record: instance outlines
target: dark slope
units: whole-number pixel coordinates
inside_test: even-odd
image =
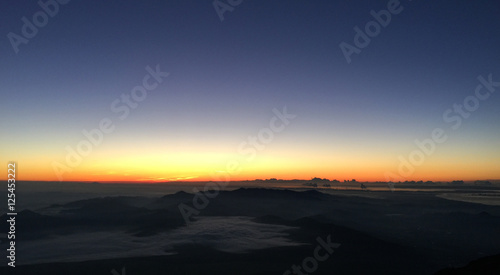
[[[475,275],[479,274],[484,275],[496,275],[500,274],[500,254],[492,256],[484,257],[477,260],[471,262],[465,266],[460,268],[450,268],[444,269],[434,274],[437,275]]]
[[[291,238],[300,242],[305,245],[294,247],[265,249],[243,254],[234,254],[217,251],[209,247],[196,245],[186,245],[175,247],[179,254],[170,256],[163,256],[105,260],[74,263],[64,263],[44,264],[16,267],[16,274],[22,275],[27,274],[109,274],[113,268],[120,273],[122,268],[126,269],[126,274],[270,274],[282,274],[294,265],[301,266],[305,258],[314,256],[314,250],[319,244],[317,239],[320,238],[326,242],[330,236],[332,242],[340,244],[326,260],[319,262],[314,274],[400,274],[403,269],[405,274],[424,274],[429,273],[429,267],[421,266],[415,259],[426,259],[424,254],[416,252],[412,249],[378,239],[361,232],[347,228],[330,224],[324,224],[310,218],[304,218],[294,221],[284,221],[278,218],[267,216],[257,220],[266,219],[274,223],[284,222],[298,229],[290,230]],[[8,267],[2,267],[0,272],[8,271]],[[326,251],[321,249],[322,255]]]
[[[287,225],[297,228],[289,231],[290,238],[298,242],[312,244],[308,246],[266,249],[246,254],[232,254],[215,251],[211,247],[195,246],[176,247],[180,254],[173,256],[94,261],[83,263],[42,265],[15,268],[27,274],[35,269],[43,274],[66,272],[66,267],[75,266],[95,274],[109,274],[111,268],[120,269],[124,262],[132,270],[138,270],[143,263],[148,265],[141,274],[173,274],[202,274],[204,270],[214,271],[207,273],[232,274],[277,274],[266,270],[284,272],[283,267],[301,263],[304,258],[311,255],[317,237],[326,237],[330,233],[341,246],[324,265],[326,270],[319,268],[315,274],[358,274],[429,274],[448,266],[461,266],[484,255],[499,253],[500,239],[494,237],[500,227],[500,207],[444,200],[428,193],[388,193],[375,198],[329,195],[315,191],[302,192],[256,188],[252,189],[244,188],[232,191],[220,191],[215,197],[211,196],[206,207],[200,210],[199,217],[222,216],[242,216],[253,217],[255,222]],[[111,197],[83,200],[50,207],[50,215],[43,215],[29,211],[19,213],[20,223],[18,235],[25,240],[32,238],[45,238],[49,234],[66,234],[120,229],[138,237],[150,236],[176,228],[182,229],[185,224],[178,207],[181,202],[190,206],[197,195],[182,192],[157,198]],[[236,272],[237,265],[243,267],[247,273]],[[163,269],[172,273],[162,273]],[[108,270],[100,271],[105,266]],[[90,274],[83,272],[73,274]]]

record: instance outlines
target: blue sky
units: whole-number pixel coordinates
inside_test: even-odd
[[[59,7],[58,13],[26,44],[21,44],[16,55],[7,36],[10,32],[21,34],[23,15],[31,20],[40,7],[35,1],[8,1],[0,5],[0,24],[4,39],[0,46],[2,61],[0,72],[2,100],[0,112],[2,155],[3,160],[45,158],[32,178],[54,179],[50,163],[64,160],[65,146],[75,144],[82,139],[81,130],[96,127],[100,119],[111,116],[110,103],[142,82],[146,66],[159,66],[171,75],[138,106],[125,121],[116,121],[117,130],[85,160],[88,166],[79,175],[91,171],[94,155],[101,154],[107,159],[101,165],[116,166],[116,152],[131,150],[131,155],[147,156],[157,149],[173,158],[181,152],[189,152],[222,164],[232,153],[220,158],[211,156],[218,151],[233,152],[240,142],[266,126],[274,108],[286,107],[298,117],[286,130],[278,135],[255,162],[268,160],[279,169],[278,176],[287,177],[286,164],[281,159],[294,159],[293,167],[301,167],[300,161],[322,159],[318,169],[306,168],[290,174],[290,178],[315,176],[334,177],[336,172],[346,176],[363,168],[370,172],[366,179],[380,179],[385,171],[397,167],[397,157],[412,152],[415,138],[426,138],[435,127],[450,128],[442,119],[443,112],[473,93],[479,76],[491,74],[500,81],[500,30],[498,26],[499,4],[492,1],[473,2],[469,1],[401,1],[402,13],[392,15],[390,23],[348,64],[339,46],[341,42],[353,44],[355,26],[362,28],[373,19],[369,11],[387,9],[387,1],[351,1],[344,3],[329,1],[244,1],[220,20],[211,1],[72,1]],[[425,171],[447,169],[444,161],[456,157],[500,164],[500,158],[490,154],[499,150],[499,95],[493,93],[457,131],[450,131],[450,139],[428,161],[433,164],[415,175],[424,178],[435,177]],[[268,176],[272,173],[250,165],[244,177]],[[480,171],[479,177],[500,177],[492,165]],[[180,173],[166,169],[167,178]],[[457,163],[454,169],[460,170],[464,163]],[[343,159],[351,166],[339,166]],[[376,163],[376,156],[380,156],[381,168]],[[451,177],[450,173],[438,177]]]

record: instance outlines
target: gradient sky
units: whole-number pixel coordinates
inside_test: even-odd
[[[19,180],[59,180],[53,168],[54,163],[66,165],[67,146],[74,148],[85,138],[81,131],[98,127],[100,119],[109,118],[116,128],[76,166],[62,175],[64,181],[163,181],[176,179],[211,180],[211,175],[226,174],[228,162],[238,162],[242,172],[231,175],[232,180],[278,177],[285,179],[320,177],[332,179],[384,180],[387,172],[399,175],[400,157],[406,158],[417,149],[414,140],[429,139],[434,128],[442,128],[448,138],[403,178],[417,180],[500,179],[500,92],[494,92],[455,130],[452,123],[443,120],[443,113],[474,93],[480,75],[500,82],[500,30],[498,20],[500,5],[494,1],[401,1],[402,12],[392,15],[390,23],[360,53],[351,55],[352,62],[348,64],[339,46],[342,41],[353,45],[356,25],[362,29],[372,19],[371,10],[387,9],[387,1],[244,1],[231,12],[225,12],[222,22],[211,1],[72,1],[59,7],[58,13],[26,44],[21,44],[16,55],[7,35],[11,32],[20,35],[24,16],[30,20],[42,8],[34,1],[5,0],[0,3],[1,54],[0,85],[0,162],[17,161]],[[111,109],[111,103],[141,84],[148,65],[153,68],[158,64],[169,76],[121,121]],[[267,127],[274,114],[272,109],[284,110],[297,116],[252,158],[237,151],[241,144]],[[6,168],[0,171],[0,178],[6,178]]]

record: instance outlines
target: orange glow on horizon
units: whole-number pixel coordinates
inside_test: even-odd
[[[491,158],[486,158],[480,162],[474,159],[463,161],[437,154],[419,166],[414,166],[412,173],[400,175],[401,165],[395,157],[382,156],[370,152],[363,155],[339,155],[315,152],[309,155],[283,150],[262,153],[253,159],[222,150],[217,153],[206,150],[202,152],[173,152],[169,154],[151,151],[127,154],[117,148],[97,152],[86,159],[79,165],[75,167],[66,166],[68,170],[62,172],[62,181],[73,182],[136,182],[140,183],[175,182],[237,181],[276,178],[286,180],[307,180],[316,177],[342,181],[354,179],[365,182],[386,181],[384,174],[388,172],[410,181],[443,181],[462,180],[466,181],[485,180],[494,180],[500,178],[496,164]],[[47,156],[39,156],[18,162],[16,180],[35,181],[58,181],[53,165],[55,159],[62,165],[66,165],[63,158],[54,158]],[[0,172],[0,178],[6,179],[7,169]]]

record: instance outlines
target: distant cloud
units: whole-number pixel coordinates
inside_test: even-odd
[[[191,244],[206,245],[223,252],[238,253],[244,253],[252,250],[284,246],[291,246],[302,245],[287,238],[288,234],[283,231],[293,228],[288,226],[271,224],[265,224],[254,222],[248,217],[202,217],[188,226],[180,228],[170,232],[171,239],[170,243],[174,245]]]
[[[223,252],[244,253],[252,250],[284,246],[294,246],[303,245],[288,238],[288,234],[283,231],[293,228],[288,226],[253,222],[250,217],[202,217],[197,221],[193,222],[190,226],[148,237],[135,237],[123,232],[91,232],[60,236],[48,239],[28,241],[19,244],[17,248],[19,253],[23,255],[23,264],[55,262],[81,261],[98,259],[177,254],[173,246],[187,244],[206,245]],[[44,249],[48,250],[44,253],[38,253]]]

